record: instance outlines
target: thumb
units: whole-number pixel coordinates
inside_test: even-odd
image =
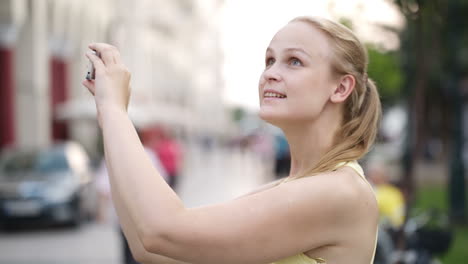
[[[82,85],[86,87],[90,93],[94,96],[95,94],[95,86],[94,81],[88,80],[84,80],[82,83]]]
[[[126,110],[128,110],[128,108],[130,101],[131,94],[132,88],[130,84],[129,87],[129,91],[128,89],[129,96],[127,97],[126,106]]]

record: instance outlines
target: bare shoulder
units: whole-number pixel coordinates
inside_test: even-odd
[[[324,214],[322,216],[329,224],[325,227],[331,239],[329,243],[322,247],[312,248],[305,254],[311,257],[321,256],[333,263],[345,263],[347,259],[354,259],[365,262],[372,257],[371,254],[374,247],[378,221],[378,209],[376,199],[372,189],[368,182],[350,167],[343,167],[338,170],[304,178],[301,183],[299,180],[296,184],[301,185],[304,193],[313,192],[319,192],[321,201],[320,207],[315,206],[315,211],[319,207],[319,212]],[[317,197],[307,195],[307,199],[317,199]]]
[[[307,189],[317,191],[328,198],[330,202],[337,202],[337,205],[348,205],[351,203],[366,201],[371,202],[376,200],[372,189],[368,182],[359,175],[352,168],[344,167],[335,171],[323,173],[317,175],[304,177],[294,181],[290,181],[290,183],[297,181],[297,185],[302,185],[305,190]]]
[[[343,167],[333,172],[332,171],[334,177],[326,177],[335,184],[338,191],[335,195],[342,196],[341,198],[347,198],[347,202],[353,203],[370,202],[376,202],[375,196],[372,188],[368,182],[353,169],[349,167]]]
[[[368,226],[378,222],[378,208],[376,199],[372,188],[368,182],[359,175],[351,167],[344,167],[335,171],[307,177],[289,183],[294,183],[304,191],[305,199],[317,199],[318,193],[322,201],[327,201],[322,204],[322,210],[327,213],[331,218],[343,220],[342,226],[346,227],[355,220]],[[314,195],[311,194],[313,191]]]

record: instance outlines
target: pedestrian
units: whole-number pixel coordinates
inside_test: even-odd
[[[398,235],[401,232],[405,217],[405,202],[403,194],[399,188],[395,184],[391,183],[389,176],[389,171],[390,169],[386,161],[374,158],[368,161],[367,168],[367,176],[374,189],[379,210],[379,233],[375,259],[374,264],[389,264],[394,262],[394,252],[397,245]]]
[[[290,170],[290,167],[291,159],[289,147],[286,137],[282,134],[276,134],[275,137],[275,178],[278,179],[282,178],[288,175]]]
[[[381,110],[378,92],[375,85],[367,76],[367,50],[349,29],[328,19],[300,17],[291,21],[276,33],[266,50],[265,67],[259,82],[260,109],[259,116],[264,120],[281,128],[288,139],[291,155],[291,169],[288,177],[265,186],[256,191],[228,202],[195,208],[187,208],[147,160],[126,110],[130,93],[129,85],[130,73],[123,64],[118,49],[105,43],[90,44],[90,49],[97,51],[102,57],[87,53],[96,70],[96,80],[82,82],[94,96],[99,115],[98,119],[103,132],[105,148],[113,182],[112,188],[119,217],[124,218],[122,223],[125,234],[137,259],[146,263],[165,263],[160,258],[179,260],[186,263],[322,263],[353,264],[372,263],[375,251],[378,221],[378,208],[372,188],[365,178],[357,160],[367,153],[375,138]]]
[[[158,127],[156,130],[155,136],[152,141],[152,148],[158,156],[161,162],[161,163],[168,175],[168,180],[169,184],[172,189],[176,190],[177,183],[179,178],[180,174],[182,159],[182,152],[180,144],[174,139],[173,135],[168,132],[162,128]]]
[[[122,264],[138,264],[131,251],[127,240],[124,235],[120,227],[118,217],[116,216],[114,206],[112,201],[111,188],[109,180],[109,175],[104,156],[100,163],[98,170],[96,171],[95,180],[96,187],[99,199],[99,206],[98,221],[102,223],[110,223],[118,227],[118,231],[121,238],[121,242]],[[163,178],[168,182],[168,176],[160,161],[153,151],[149,148],[145,146],[145,151],[147,156]],[[141,135],[140,130],[138,132],[139,136],[142,140],[142,144],[146,144]]]
[[[384,161],[373,161],[368,165],[367,172],[369,182],[373,185],[379,209],[380,223],[392,229],[397,230],[403,225],[405,217],[405,211],[406,205],[403,193],[397,186],[390,181],[389,174],[389,167]]]

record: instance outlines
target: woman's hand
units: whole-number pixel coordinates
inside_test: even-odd
[[[89,44],[89,48],[96,51],[101,56],[99,57],[90,52],[86,53],[86,55],[94,65],[95,71],[95,80],[84,80],[82,83],[90,92],[94,96],[98,114],[99,123],[102,124],[102,123],[99,117],[104,108],[111,108],[126,111],[127,109],[130,97],[130,85],[129,85],[131,74],[121,60],[120,54],[117,48],[111,45],[103,43]]]

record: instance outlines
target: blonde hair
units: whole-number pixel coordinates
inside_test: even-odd
[[[334,170],[339,163],[357,160],[363,157],[370,149],[375,140],[378,130],[378,126],[381,116],[381,105],[379,96],[376,85],[367,75],[368,55],[365,47],[354,34],[351,30],[340,24],[334,22],[327,19],[314,17],[297,17],[290,22],[305,22],[315,27],[324,33],[329,39],[331,44],[332,52],[331,64],[333,72],[338,75],[350,74],[355,77],[356,83],[354,89],[345,102],[343,117],[343,124],[336,132],[333,146],[321,159],[302,175],[292,176],[295,178],[303,177]]]

